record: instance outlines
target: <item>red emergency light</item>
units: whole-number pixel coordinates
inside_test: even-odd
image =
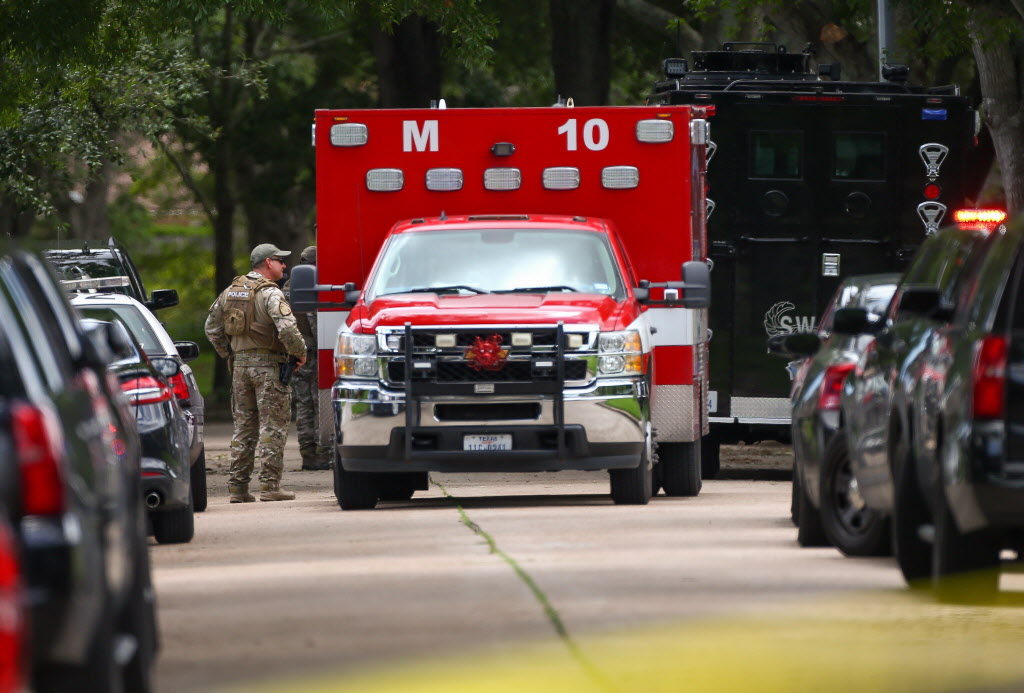
[[[924,191],[924,197],[929,200],[934,200],[938,199],[941,195],[941,187],[936,183],[930,183],[925,186]]]
[[[961,209],[954,212],[953,218],[960,229],[967,230],[975,230],[990,231],[994,229],[1005,221],[1007,214],[1004,210],[994,209]]]

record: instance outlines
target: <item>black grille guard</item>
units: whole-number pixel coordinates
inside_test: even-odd
[[[549,381],[540,381],[532,384],[531,391],[536,394],[551,394],[553,398],[553,415],[557,438],[557,452],[559,460],[565,460],[566,454],[564,405],[565,365],[564,323],[559,321],[556,332],[556,379]],[[420,397],[433,390],[436,394],[436,385],[432,388],[430,383],[417,383],[412,376],[413,350],[413,332],[411,323],[404,324],[404,354],[407,367],[404,387],[405,401],[404,454],[407,464],[412,458],[413,427],[419,425],[420,405]]]

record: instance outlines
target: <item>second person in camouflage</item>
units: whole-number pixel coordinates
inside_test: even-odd
[[[322,470],[330,468],[332,456],[330,447],[320,444],[320,418],[318,372],[318,346],[316,312],[295,312],[296,322],[299,330],[306,342],[307,363],[295,371],[292,382],[292,392],[294,404],[296,426],[303,470]],[[300,255],[299,264],[316,265],[316,246],[308,246]],[[286,284],[285,293],[288,298],[290,286]]]

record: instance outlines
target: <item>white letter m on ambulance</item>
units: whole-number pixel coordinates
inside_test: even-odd
[[[412,152],[414,146],[417,152],[430,151],[438,151],[438,120],[433,120],[424,121],[421,129],[416,121],[403,121],[403,152]]]

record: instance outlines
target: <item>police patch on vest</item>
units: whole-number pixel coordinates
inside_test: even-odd
[[[244,334],[247,328],[245,313],[241,310],[237,308],[227,308],[224,313],[224,332],[230,336],[238,336]]]

